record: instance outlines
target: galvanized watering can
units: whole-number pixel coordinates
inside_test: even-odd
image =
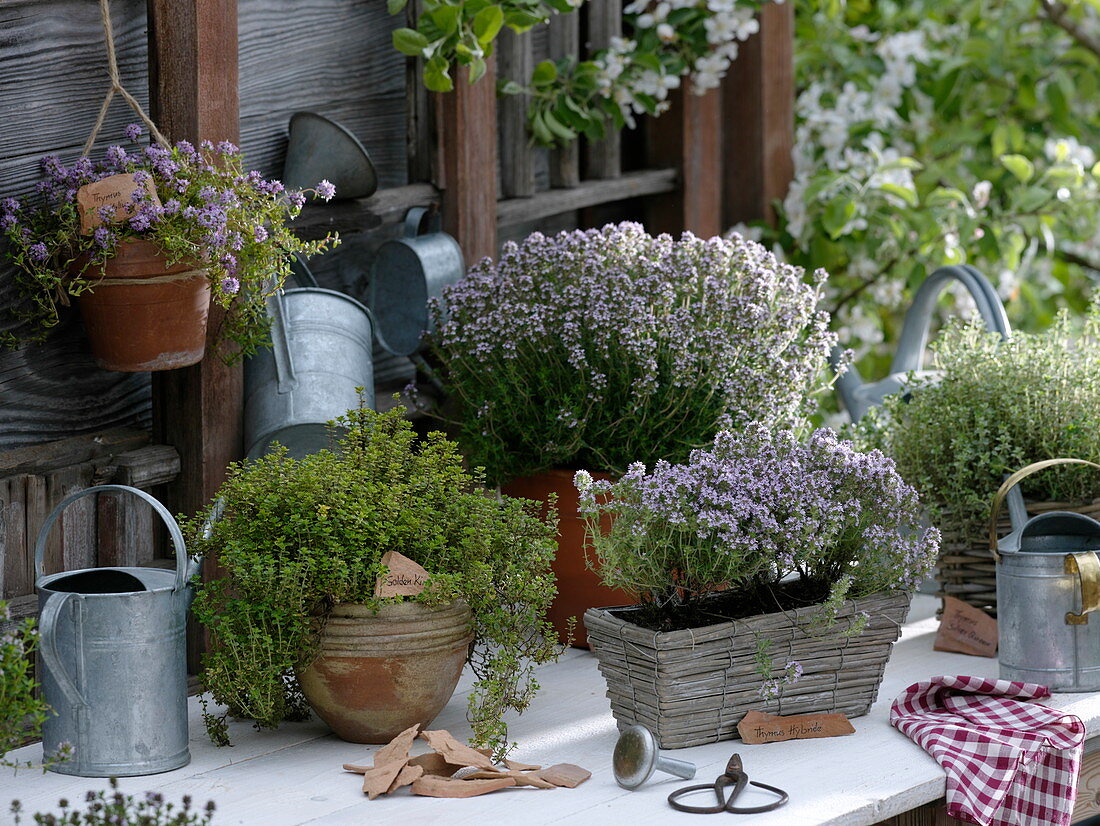
[[[430,216],[427,208],[415,207],[406,214],[405,237],[381,244],[371,271],[369,303],[374,314],[378,339],[384,348],[395,355],[411,356],[419,350],[422,333],[432,332],[432,321],[428,301],[441,299],[443,288],[460,279],[466,271],[461,247],[453,237],[440,231],[439,215]],[[423,231],[426,222],[429,230]]]
[[[887,395],[896,394],[907,385],[909,372],[921,369],[936,301],[944,288],[952,280],[960,282],[973,298],[987,330],[1007,338],[1010,332],[1009,323],[1002,302],[990,282],[976,269],[968,265],[941,267],[931,274],[920,286],[905,317],[898,347],[891,365],[889,376],[875,383],[865,383],[854,366],[838,377],[836,385],[842,401],[852,420],[857,421],[872,407],[880,404]],[[838,346],[830,358],[835,368],[842,350]]]
[[[39,591],[41,680],[44,699],[57,712],[43,724],[43,747],[46,758],[56,754],[63,742],[73,744],[73,758],[50,768],[55,772],[90,777],[146,775],[173,770],[189,763],[185,629],[188,609],[194,593],[187,581],[198,571],[199,561],[189,562],[180,528],[165,507],[148,493],[125,485],[100,485],[65,497],[46,519],[38,535],[35,550],[36,587]],[[128,492],[149,503],[167,526],[176,554],[176,570],[136,567],[98,568],[44,575],[43,564],[47,536],[64,508],[81,497],[112,491]]]
[[[363,388],[365,405],[374,408],[372,345],[372,319],[364,305],[341,292],[320,288],[306,266],[299,261],[298,280],[308,286],[281,291],[268,300],[273,346],[254,355],[245,364],[245,445],[248,458],[263,456],[276,441],[287,447],[291,456],[300,457],[330,446],[330,431],[327,422],[360,405],[357,388]]]
[[[998,542],[997,523],[1002,503],[1020,481],[1035,472],[1061,464],[1083,464],[1100,470],[1100,465],[1077,459],[1052,459],[1031,464],[1007,478],[994,497],[990,526],[990,546],[996,560],[1000,677],[1050,686],[1052,691],[1079,692],[1100,690],[1100,615],[1089,617],[1100,609],[1100,522],[1081,514],[1054,510],[1021,522],[1022,500],[1012,508],[1014,530]]]

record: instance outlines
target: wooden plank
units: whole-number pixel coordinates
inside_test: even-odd
[[[437,140],[432,99],[422,80],[423,58],[406,58],[406,149],[408,182],[429,182],[434,179],[437,165]],[[406,8],[406,24],[414,28],[423,6],[422,0],[411,0]]]
[[[934,802],[895,816],[879,823],[875,826],[964,826],[964,822],[947,815],[946,806],[944,802]]]
[[[622,0],[592,0],[587,6],[588,38],[587,48],[589,56],[609,45],[612,37],[622,36]],[[585,177],[591,179],[606,179],[619,177],[621,173],[621,144],[619,131],[614,130],[602,141],[588,143],[586,147],[586,160]]]
[[[467,262],[472,264],[486,256],[495,256],[497,252],[497,192],[495,171],[497,167],[496,102],[496,80],[495,61],[491,59],[486,74],[475,84],[468,83],[468,71],[463,67],[455,71],[455,89],[451,92],[440,95],[439,119],[442,143],[442,187],[444,191],[443,211],[444,229],[458,241]]]
[[[0,598],[9,599],[32,593],[34,584],[33,567],[33,538],[28,541],[27,526],[27,476],[11,476],[0,480]]]
[[[629,173],[616,179],[608,180],[585,181],[573,189],[557,189],[538,193],[533,198],[503,200],[498,202],[496,211],[499,225],[505,227],[537,220],[572,210],[580,209],[630,198],[673,192],[677,189],[679,174],[677,169],[654,169]]]
[[[63,511],[52,528],[47,541],[44,567],[47,574],[65,570],[75,570],[94,566],[96,557],[96,519],[95,496],[89,496],[74,501]],[[46,516],[67,496],[90,486],[94,469],[93,464],[87,463],[47,473],[44,478],[46,493]]]
[[[138,566],[146,564],[154,558],[157,549],[154,540],[154,515],[151,506],[131,495],[122,493],[101,493],[98,497],[98,565],[103,566]]]
[[[1077,797],[1074,808],[1073,817],[1074,822],[1090,817],[1100,815],[1100,751],[1087,751],[1082,760],[1077,788]]]
[[[724,166],[724,225],[764,218],[772,222],[775,217],[773,203],[783,198],[793,177],[794,83],[793,58],[794,4],[764,4],[760,17],[761,31],[744,43],[722,87],[724,115],[727,126],[725,144],[729,161]]]
[[[181,469],[180,457],[175,448],[165,445],[152,445],[139,449],[120,454],[114,458],[111,481],[116,484],[123,484],[142,489],[148,489],[158,485],[170,483],[178,477]]]
[[[503,95],[499,101],[499,143],[501,178],[501,196],[505,198],[518,198],[529,197],[535,193],[534,161],[527,128],[527,112],[530,101],[530,95]],[[527,34],[520,35],[505,27],[499,35],[496,50],[498,70],[502,81],[513,81],[524,86],[529,80],[534,66],[531,39]]]
[[[550,59],[555,61],[568,57],[579,59],[580,51],[580,15],[576,13],[552,15],[549,25],[549,41]],[[550,154],[550,183],[553,188],[575,188],[580,182],[580,141],[576,140],[562,148],[552,150]]]
[[[676,233],[689,230],[702,237],[710,237],[721,233],[723,144],[722,100],[718,90],[710,90],[702,97],[682,88],[672,93],[670,110],[659,118],[647,120],[647,154],[650,165],[671,165],[681,170],[681,185],[676,197],[655,199],[647,206],[647,225],[650,231]]]
[[[415,206],[430,206],[441,201],[439,190],[430,183],[419,183],[381,190],[368,198],[334,202],[323,206],[307,205],[292,225],[296,234],[308,240],[315,240],[323,237],[330,232],[337,232],[343,235],[375,229],[388,225],[403,222],[406,211]]]
[[[147,444],[150,438],[147,433],[127,428],[117,428],[90,436],[78,436],[41,445],[16,449],[0,453],[0,476],[11,474],[40,473],[59,469],[99,459],[113,462],[113,456],[137,449]]]

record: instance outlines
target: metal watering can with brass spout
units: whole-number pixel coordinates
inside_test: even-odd
[[[878,382],[866,383],[853,365],[837,378],[836,387],[844,406],[853,421],[858,421],[870,408],[880,404],[886,396],[901,392],[909,382],[909,374],[913,371],[920,371],[937,299],[944,288],[953,280],[963,285],[973,298],[987,330],[1008,338],[1010,327],[1004,307],[992,284],[976,269],[968,265],[942,267],[933,272],[920,286],[905,317],[899,342],[888,376]],[[839,362],[841,349],[837,347],[829,360],[835,368]]]
[[[1027,519],[1016,485],[1029,475],[1057,465],[1080,464],[1100,470],[1100,465],[1079,459],[1052,459],[1031,464],[1008,477],[994,496],[989,532],[990,547],[996,562],[1000,678],[1046,685],[1053,691],[1078,692],[1100,691],[1100,522],[1083,514],[1065,511],[1052,511]],[[998,541],[997,526],[1001,507],[1007,497],[1014,531]]]

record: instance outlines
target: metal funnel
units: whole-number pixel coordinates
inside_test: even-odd
[[[348,129],[333,121],[312,112],[298,112],[292,116],[289,126],[289,138],[283,175],[283,184],[289,189],[312,189],[323,179],[335,185],[337,199],[368,197],[377,190],[377,175],[373,164],[363,145]]]

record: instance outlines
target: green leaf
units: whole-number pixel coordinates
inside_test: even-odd
[[[474,17],[472,26],[475,36],[482,45],[487,45],[497,36],[504,23],[504,14],[499,6],[493,5],[483,9]]]
[[[1035,212],[1037,210],[1051,199],[1052,193],[1039,187],[1027,187],[1017,198],[1015,202],[1017,208],[1020,212],[1027,213]]]
[[[822,225],[828,235],[834,240],[839,238],[849,221],[854,215],[856,211],[856,204],[846,196],[839,196],[828,203],[822,216]]]
[[[415,57],[421,56],[424,49],[428,46],[429,42],[425,36],[416,30],[405,28],[399,28],[393,32],[392,41],[395,48],[403,54]]]
[[[577,136],[576,132],[563,124],[553,116],[551,112],[548,111],[544,113],[544,121],[548,129],[558,138],[565,142],[575,140]]]
[[[425,87],[431,91],[440,92],[448,92],[453,90],[453,82],[448,71],[448,66],[445,60],[432,59],[425,64],[423,76]]]
[[[556,64],[549,60],[545,60],[536,65],[531,76],[531,81],[533,85],[538,86],[546,85],[554,81],[558,76]]]
[[[498,92],[502,95],[514,95],[523,94],[526,90],[522,85],[514,81],[510,80],[500,85]]]
[[[387,0],[387,9],[389,14],[394,15],[402,11],[407,6],[407,0]]]
[[[462,8],[458,6],[445,5],[433,10],[429,15],[433,22],[447,35],[452,35],[458,31],[462,12]]]
[[[960,206],[967,203],[969,199],[961,190],[953,187],[938,187],[929,193],[925,200],[926,205],[931,206],[955,204]]]
[[[1027,183],[1034,175],[1034,166],[1030,160],[1022,155],[1014,154],[1000,156],[1000,163],[1023,183]]]
[[[905,187],[892,183],[882,183],[878,188],[882,191],[898,197],[911,207],[916,207],[918,203],[916,193],[910,188]]]
[[[1100,178],[1100,160],[1091,168],[1091,174],[1095,177]]]
[[[474,84],[484,76],[487,68],[485,60],[479,57],[475,57],[470,63],[469,68],[469,84]]]

